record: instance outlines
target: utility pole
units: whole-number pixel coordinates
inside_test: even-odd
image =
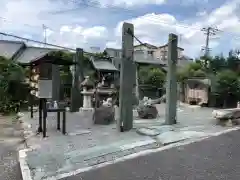
[[[179,34],[179,47],[181,47],[182,35],[183,34]]]
[[[44,47],[46,47],[47,39],[47,28],[43,23],[42,28],[43,26],[44,39]]]
[[[202,28],[201,31],[203,31],[206,36],[206,40],[205,47],[201,49],[204,50],[205,50],[204,56],[207,57],[209,56],[209,50],[210,52],[209,44],[210,36],[212,36],[216,35],[216,34],[219,30],[216,28],[212,27],[208,27],[206,28]]]

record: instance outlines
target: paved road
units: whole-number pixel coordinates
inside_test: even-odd
[[[22,180],[21,172],[17,157],[16,145],[7,145],[4,143],[0,143],[0,179],[3,180]]]
[[[74,176],[62,179],[63,180],[147,180],[218,180],[240,180],[240,131],[235,131],[230,133],[215,137],[191,144],[185,146],[173,148],[171,149],[130,160],[87,172]]]
[[[20,128],[18,124],[17,125],[15,121],[13,123],[11,118],[6,119],[0,116],[0,180],[22,180],[22,177],[20,168],[18,160],[18,147],[22,144],[22,140]]]

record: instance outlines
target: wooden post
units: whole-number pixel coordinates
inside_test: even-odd
[[[167,78],[166,97],[166,118],[165,123],[169,125],[175,124],[177,123],[176,119],[177,111],[177,84],[176,71],[178,55],[177,48],[178,39],[177,35],[173,34],[170,34],[169,36],[168,49],[168,65]]]
[[[120,116],[118,124],[119,131],[127,131],[132,129],[133,125],[133,97],[134,95],[133,90],[135,82],[135,65],[133,61],[133,38],[134,30],[133,25],[128,23],[124,23],[123,25],[122,32],[122,59],[121,63],[120,82],[120,88],[119,97],[120,107],[119,105],[120,111]]]

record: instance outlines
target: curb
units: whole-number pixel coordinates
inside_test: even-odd
[[[22,149],[24,150],[19,150],[19,160],[21,172],[23,180],[32,180],[31,173],[28,165],[26,159],[26,152],[31,151],[31,149]]]
[[[25,154],[29,151],[32,151],[32,149],[28,148],[24,149],[22,149],[18,151],[18,158],[20,166],[21,173],[22,175],[22,179],[25,180],[33,180],[31,176],[31,172],[27,163],[26,158],[27,155]],[[26,140],[30,137],[32,136],[33,132],[25,129],[29,129],[31,125],[25,122],[24,121],[24,116],[21,117],[17,120],[20,121],[21,125],[21,126],[23,129],[23,139],[25,142],[26,144]],[[31,135],[28,135],[29,134]]]

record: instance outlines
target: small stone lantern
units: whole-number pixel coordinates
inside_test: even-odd
[[[93,90],[93,83],[90,79],[89,76],[86,76],[84,81],[81,83],[81,87],[83,87],[83,91],[80,93],[83,94],[83,107],[80,108],[80,111],[93,111],[92,102],[92,97],[94,93]]]

